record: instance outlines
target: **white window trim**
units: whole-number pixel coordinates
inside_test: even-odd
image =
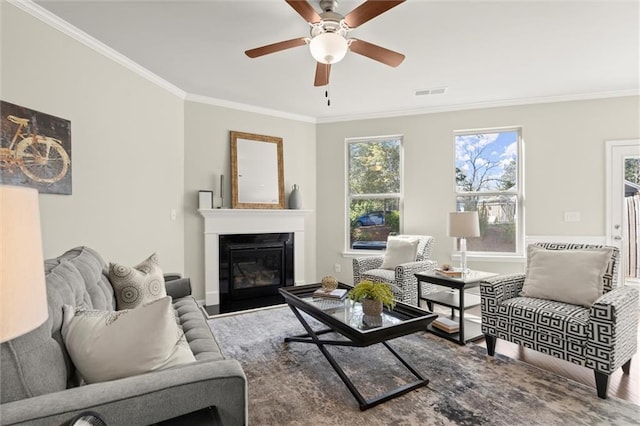
[[[404,138],[402,134],[393,134],[391,135],[385,135],[369,137],[357,137],[345,138],[344,152],[344,165],[345,169],[344,174],[344,207],[343,218],[345,227],[344,230],[344,245],[343,256],[348,257],[374,256],[384,254],[387,250],[355,250],[350,247],[350,221],[348,220],[350,211],[349,180],[349,143],[370,142],[379,140],[396,139],[400,140],[399,156],[400,192],[397,193],[381,195],[380,198],[386,198],[390,195],[399,197],[399,232],[403,233],[404,199]]]
[[[490,262],[521,262],[526,260],[525,221],[525,213],[524,209],[525,197],[525,187],[524,183],[525,169],[525,146],[523,126],[519,125],[511,126],[454,131],[453,139],[455,148],[455,137],[461,135],[484,133],[496,133],[508,131],[517,131],[519,135],[518,156],[517,191],[501,191],[495,192],[491,191],[483,192],[482,195],[505,194],[516,195],[516,216],[518,219],[518,231],[516,235],[516,249],[515,253],[500,252],[487,252],[467,251],[467,260]],[[460,253],[457,249],[456,239],[453,237],[451,259],[457,261],[460,259]],[[459,192],[454,178],[454,193],[456,200],[458,195],[470,195],[474,192],[461,191]],[[453,169],[455,174],[455,167],[456,160],[454,147]]]

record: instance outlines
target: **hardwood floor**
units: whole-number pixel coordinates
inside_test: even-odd
[[[540,368],[568,378],[593,388],[594,396],[596,398],[595,380],[593,371],[587,368],[544,354],[498,339],[496,345],[496,352],[507,356],[514,359],[517,359]],[[640,357],[637,352],[632,359],[630,371],[629,375],[624,375],[621,368],[611,375],[609,380],[608,395],[640,405]],[[484,340],[480,340],[473,343],[486,347]]]
[[[498,339],[496,345],[496,352],[568,378],[593,388],[594,397],[597,397],[593,370],[547,355],[537,352],[503,340]],[[625,375],[620,368],[609,377],[608,395],[640,405],[640,356],[638,351],[632,359],[629,375]],[[476,307],[465,311],[465,317],[480,319],[480,308]],[[451,312],[446,308],[442,311],[436,305],[435,312],[447,315]],[[474,342],[476,344],[486,348],[486,342],[482,339]],[[640,326],[637,340],[640,342]]]

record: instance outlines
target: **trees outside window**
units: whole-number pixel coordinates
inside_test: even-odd
[[[347,196],[349,233],[347,244],[347,249],[366,250],[385,250],[388,234],[400,233],[401,217],[401,197],[402,191],[401,158],[402,138],[397,136],[347,139],[347,157],[348,171]]]
[[[455,170],[457,211],[468,211],[477,210],[479,215],[481,237],[467,239],[468,250],[474,252],[484,252],[518,254],[523,253],[523,230],[520,221],[522,214],[522,140],[520,128],[455,132]]]

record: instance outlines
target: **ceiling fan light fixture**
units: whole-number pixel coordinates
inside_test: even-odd
[[[348,49],[348,43],[345,37],[333,32],[324,32],[312,38],[309,44],[311,54],[314,58],[317,61],[324,64],[333,64],[338,62],[344,58]]]

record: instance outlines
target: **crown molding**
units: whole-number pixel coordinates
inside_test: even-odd
[[[229,101],[192,94],[187,94],[184,100],[205,104],[217,106],[265,115],[294,120],[303,122],[316,123],[318,119],[308,116],[295,114],[287,112],[265,108],[252,105]]]
[[[186,92],[150,71],[113,49],[57,16],[30,0],[5,0],[10,4],[18,8],[86,46],[130,70],[153,83],[182,99],[186,98]]]
[[[426,114],[490,108],[506,107],[537,104],[566,102],[632,96],[640,96],[640,91],[632,89],[626,90],[554,96],[542,97],[509,99],[492,101],[430,107],[406,110],[402,110],[339,116],[317,118],[316,123],[321,124],[339,122],[362,120],[390,118]]]
[[[5,1],[108,58],[182,99],[189,101],[293,120],[318,124],[362,120],[379,119],[467,110],[516,106],[535,104],[565,102],[631,96],[640,96],[640,90],[628,90],[575,94],[556,96],[510,99],[410,109],[323,117],[315,117],[296,114],[267,108],[188,93],[157,75],[120,53],[67,22],[30,0],[0,0]]]

